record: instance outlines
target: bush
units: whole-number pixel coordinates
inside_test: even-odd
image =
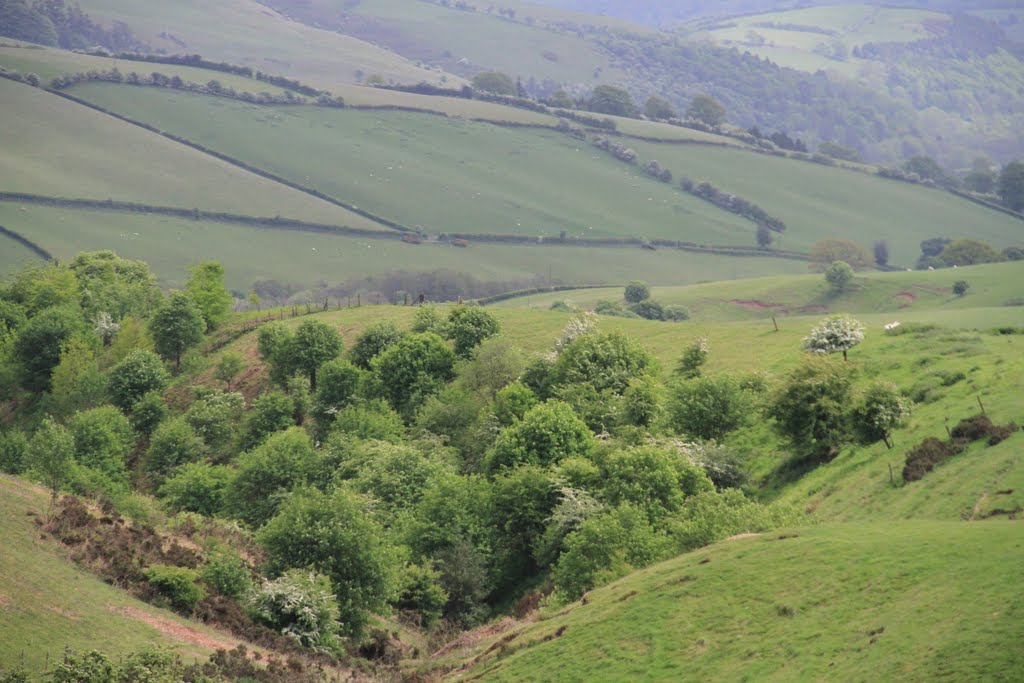
[[[952,290],[954,294],[961,297],[965,295],[969,288],[969,284],[963,280],[959,280],[954,283]]]
[[[703,440],[719,440],[742,425],[749,411],[750,405],[749,396],[741,390],[738,383],[734,378],[726,376],[699,378],[678,384],[672,388],[669,403],[669,412],[673,429],[679,433],[684,433]]]
[[[247,450],[255,447],[264,442],[270,435],[295,426],[294,412],[295,408],[294,401],[281,391],[271,391],[260,396],[253,402],[252,409],[247,419],[245,434],[242,439],[242,448]]]
[[[151,439],[150,446],[143,459],[143,469],[151,476],[158,481],[171,474],[175,468],[190,462],[201,460],[205,452],[205,445],[188,424],[183,417],[177,417],[165,421],[156,428]]]
[[[252,577],[248,566],[244,560],[232,551],[223,549],[213,552],[200,571],[200,579],[216,594],[240,600],[249,594],[253,587]]]
[[[668,532],[672,540],[675,552],[681,553],[699,548],[740,533],[751,533],[764,531],[784,525],[802,523],[804,518],[797,510],[783,506],[765,506],[749,499],[738,489],[729,489],[721,492],[707,492],[687,499],[680,514],[670,521]]]
[[[336,414],[331,433],[341,433],[348,434],[358,439],[398,442],[404,433],[404,424],[400,416],[385,401],[379,399],[357,403],[348,407]]]
[[[882,439],[891,449],[890,436],[892,430],[903,425],[910,413],[910,407],[907,401],[901,396],[897,387],[891,383],[875,382],[867,390],[854,407],[851,416],[855,431],[863,443],[871,443]]]
[[[702,447],[695,453],[694,460],[705,472],[716,488],[719,491],[730,488],[740,488],[747,482],[748,476],[743,458],[728,447],[720,445],[708,445]]]
[[[25,456],[28,446],[28,440],[22,432],[17,430],[0,431],[0,472],[16,475],[22,474],[25,469]]]
[[[359,335],[349,353],[349,357],[353,365],[364,370],[370,370],[372,360],[384,350],[400,340],[405,335],[392,321],[383,321],[368,327]]]
[[[684,379],[693,379],[701,376],[701,368],[706,361],[710,350],[709,343],[706,338],[700,338],[685,350],[674,371],[674,374]]]
[[[852,267],[847,263],[843,261],[835,261],[825,270],[825,279],[833,291],[838,292],[846,291],[852,283],[854,278],[854,272]]]
[[[664,307],[657,302],[649,299],[630,305],[630,310],[635,314],[640,317],[648,320],[661,321],[665,319]]]
[[[264,443],[239,457],[235,476],[231,480],[224,494],[226,510],[256,529],[273,516],[287,494],[296,487],[309,481],[315,472],[319,459],[306,433],[297,427],[275,434]]]
[[[649,298],[650,294],[650,288],[644,281],[634,280],[628,283],[625,289],[624,296],[627,303],[634,304],[639,303]]]
[[[227,351],[222,355],[215,368],[214,374],[215,378],[229,385],[244,367],[244,360],[239,352]]]
[[[111,370],[108,387],[112,402],[123,411],[128,412],[136,402],[150,391],[161,391],[166,387],[169,377],[162,361],[157,355],[151,352],[137,349],[131,353]]]
[[[265,582],[254,594],[251,603],[251,611],[255,618],[294,640],[305,647],[334,652],[338,650],[337,630],[340,612],[328,577],[306,569],[292,569],[274,581]]]
[[[130,421],[136,432],[142,437],[149,438],[160,423],[167,417],[168,411],[162,396],[157,390],[146,393],[132,405]]]
[[[570,456],[588,454],[595,444],[593,436],[587,426],[573,411],[571,407],[560,401],[550,401],[530,409],[521,420],[502,431],[493,447],[485,456],[483,467],[487,472],[496,472],[503,468],[511,468],[521,464],[534,464],[546,467]]]
[[[852,373],[845,364],[837,364],[823,358],[810,358],[801,366],[792,371],[786,381],[769,401],[766,411],[768,416],[774,420],[774,427],[779,434],[788,439],[794,450],[806,457],[829,458],[836,454],[840,445],[847,439],[846,409],[849,404],[852,381]]]
[[[682,322],[690,319],[690,313],[685,307],[678,305],[670,305],[663,308],[663,319],[667,321],[676,322]]]
[[[213,517],[223,510],[223,496],[233,473],[228,467],[203,463],[190,463],[182,466],[159,488],[158,494],[165,506],[173,512],[191,512]]]
[[[398,596],[393,606],[400,611],[416,613],[420,618],[421,626],[429,627],[441,618],[445,606],[448,601],[448,594],[441,585],[441,573],[429,565],[409,564],[402,570],[399,580],[399,589]]]
[[[68,425],[75,440],[76,460],[81,464],[98,470],[115,480],[123,480],[126,474],[126,459],[134,445],[134,433],[128,421],[121,412],[112,406],[104,406],[74,414]]]
[[[455,354],[461,358],[468,358],[473,355],[474,350],[483,340],[500,334],[501,326],[497,319],[489,312],[478,306],[466,306],[462,305],[453,309],[449,315],[446,326],[446,337],[453,341]]]
[[[205,590],[197,583],[198,575],[194,570],[182,567],[162,565],[154,565],[143,571],[150,586],[155,592],[157,596],[157,604],[162,603],[185,615],[191,614],[200,600],[205,597]]]
[[[938,439],[934,437],[928,437],[924,441],[908,451],[902,477],[905,482],[913,482],[921,479],[938,465],[961,451],[961,447]]]
[[[245,399],[241,394],[233,392],[229,393],[215,392],[193,401],[184,418],[211,451],[217,452],[224,448],[234,438],[237,424],[240,420],[245,406]]]

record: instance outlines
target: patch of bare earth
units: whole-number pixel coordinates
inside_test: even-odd
[[[210,649],[214,651],[219,649],[230,650],[244,644],[242,641],[224,636],[214,636],[198,629],[133,607],[109,607],[111,612],[146,624],[162,634],[179,642],[186,643]]]
[[[2,608],[6,606],[11,602],[10,598],[2,594],[0,594],[0,608]]]
[[[762,311],[781,307],[781,304],[766,303],[759,300],[731,300],[729,303],[736,305],[748,310]]]
[[[461,649],[468,649],[487,639],[500,635],[525,622],[508,617],[497,622],[483,626],[463,634],[434,653],[433,657],[441,657]]]

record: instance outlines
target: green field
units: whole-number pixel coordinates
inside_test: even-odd
[[[587,604],[576,603],[535,623],[514,626],[440,659],[438,666],[467,666],[450,674],[451,680],[526,681],[654,680],[868,680],[1013,680],[1024,666],[1024,652],[1016,644],[1024,604],[1013,569],[1024,551],[1024,542],[1016,523],[918,522],[816,526],[724,542],[639,571],[587,595]]]
[[[432,234],[444,232],[494,233],[557,237],[563,229],[571,237],[637,237],[689,240],[712,244],[753,244],[753,224],[649,178],[576,139],[552,131],[506,128],[415,113],[254,106],[186,93],[103,84],[85,84],[73,90],[77,95],[130,117],[167,130],[405,225],[419,225]]]
[[[64,260],[81,251],[109,248],[122,256],[147,260],[165,286],[181,286],[187,264],[214,259],[225,265],[229,287],[246,291],[255,280],[272,278],[306,287],[322,282],[333,284],[349,279],[393,270],[417,271],[447,269],[473,274],[484,280],[517,281],[531,278],[569,284],[623,283],[640,275],[659,283],[696,282],[716,277],[754,277],[774,273],[799,273],[807,266],[799,261],[757,257],[743,258],[710,255],[663,249],[653,252],[638,248],[594,248],[473,244],[466,250],[443,244],[408,245],[392,239],[373,240],[316,233],[257,228],[226,223],[187,220],[163,216],[63,209],[0,201],[0,224],[26,236]]]
[[[56,77],[64,74],[93,71],[108,71],[116,67],[124,76],[134,71],[140,74],[149,74],[155,71],[171,76],[178,76],[186,81],[205,84],[214,78],[223,85],[240,91],[278,93],[285,92],[282,88],[255,79],[233,74],[194,67],[166,64],[160,64],[102,57],[51,48],[33,46],[29,47],[0,47],[0,65],[23,74],[34,73],[40,76],[44,85]]]
[[[854,78],[866,61],[848,56],[843,60],[831,59],[814,52],[816,47],[841,41],[847,51],[869,42],[886,43],[922,40],[934,36],[925,25],[937,27],[949,22],[949,16],[938,12],[861,4],[849,4],[820,7],[813,7],[739,17],[729,21],[730,26],[710,30],[697,34],[721,45],[747,51],[783,66],[812,72],[821,69],[835,72]],[[818,31],[831,31],[832,36]],[[805,27],[818,30],[801,30]]]
[[[849,291],[834,293],[820,274],[810,274],[799,277],[783,276],[731,282],[714,282],[683,287],[657,287],[652,292],[652,297],[662,303],[683,305],[689,310],[693,319],[704,322],[763,319],[813,313],[837,312],[910,314],[949,311],[968,313],[974,309],[1005,306],[1011,301],[1024,301],[1024,263],[1011,262],[944,270],[858,274]],[[566,300],[579,307],[591,309],[601,300],[621,301],[622,288],[610,288],[541,294],[525,298],[510,299],[493,304],[497,308],[546,307],[559,300]],[[969,283],[968,296],[956,297],[951,290],[953,283],[962,279]]]
[[[17,241],[6,236],[0,235],[0,273],[5,274],[26,263],[38,260],[38,256],[29,249]]]
[[[373,229],[381,226],[333,205],[248,172],[157,135],[27,85],[0,78],[0,101],[4,101],[5,123],[0,129],[0,191],[78,198],[106,199],[273,217],[278,215],[305,220]]]
[[[889,180],[863,173],[771,156],[715,147],[662,145],[637,141],[630,143],[644,161],[656,159],[678,177],[687,176],[696,182],[707,181],[719,188],[754,202],[786,223],[787,229],[777,247],[806,252],[818,239],[835,237],[851,239],[869,248],[874,240],[887,240],[891,264],[913,265],[920,253],[919,241],[934,237],[970,237],[987,241],[999,249],[1024,243],[1024,221],[974,204],[944,191]]]
[[[366,75],[375,74],[399,82],[438,82],[443,73],[418,66],[394,53],[354,38],[292,21],[254,0],[228,0],[212,3],[201,0],[180,0],[173,3],[129,0],[84,0],[81,8],[97,20],[126,22],[137,37],[157,50],[165,50],[172,54],[200,54],[208,59],[246,65],[263,71],[301,79],[329,89],[336,84],[357,82],[360,70]],[[448,75],[449,83],[460,81]],[[160,34],[173,36],[179,43]]]
[[[29,672],[41,672],[48,661],[53,668],[66,647],[98,649],[115,659],[142,648],[157,646],[173,647],[189,661],[212,654],[214,646],[232,647],[237,643],[232,638],[142,602],[71,564],[52,540],[47,540],[33,521],[46,514],[49,498],[46,492],[21,480],[0,474],[0,547],[4,548],[0,555],[0,672],[23,664]]]

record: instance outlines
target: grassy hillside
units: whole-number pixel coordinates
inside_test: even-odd
[[[120,21],[127,23],[138,38],[153,47],[174,54],[201,54],[206,58],[244,64],[264,71],[302,78],[326,87],[341,83],[358,82],[360,72],[366,75],[377,74],[386,79],[401,82],[438,82],[443,74],[422,68],[392,52],[351,37],[305,25],[288,19],[255,0],[230,0],[214,3],[192,0],[170,3],[147,0],[84,0],[81,8],[98,20],[107,22]]]
[[[235,647],[236,641],[232,638],[137,600],[70,564],[53,541],[43,537],[34,521],[46,512],[50,497],[46,492],[21,480],[0,474],[0,544],[3,548],[0,558],[0,670],[22,664],[31,672],[42,671],[47,660],[53,666],[67,646],[76,649],[98,649],[116,658],[145,647],[172,646],[190,662],[194,658],[207,656],[219,647]]]
[[[229,287],[244,291],[256,280],[275,279],[309,288],[319,282],[333,284],[356,277],[395,270],[414,271],[448,269],[472,274],[484,280],[519,281],[536,277],[539,284],[549,281],[568,284],[623,283],[641,274],[656,283],[696,282],[717,277],[752,277],[781,272],[798,273],[806,269],[803,262],[771,258],[718,256],[663,249],[653,252],[637,248],[591,248],[471,244],[467,250],[444,244],[408,245],[394,239],[375,240],[182,219],[154,215],[72,210],[0,201],[0,224],[29,237],[63,260],[83,250],[110,248],[125,257],[146,259],[165,286],[179,286],[186,275],[186,266],[204,260],[217,260],[226,267]],[[20,262],[21,246],[9,252],[5,250],[0,264]]]
[[[631,144],[644,160],[656,159],[679,177],[686,176],[695,181],[707,181],[719,188],[757,203],[769,213],[784,220],[788,228],[781,240],[781,248],[805,251],[822,237],[844,237],[870,247],[873,240],[887,240],[891,263],[910,265],[918,258],[920,241],[933,237],[971,237],[988,241],[1000,249],[1024,242],[1024,221],[971,203],[944,191],[887,180],[872,175],[776,157],[714,147],[660,145],[638,141]]]
[[[830,46],[837,40],[842,42],[847,51],[869,42],[910,42],[935,36],[928,27],[939,30],[950,21],[948,15],[923,10],[882,7],[863,4],[848,4],[751,15],[730,20],[727,27],[715,28],[698,34],[725,46],[746,50],[780,65],[807,71],[834,70],[846,76],[855,76],[866,61],[848,56],[842,60],[831,59],[815,52],[820,45]]]
[[[451,679],[499,681],[674,680],[1011,680],[1024,666],[1024,653],[1014,645],[1023,608],[1017,584],[1006,573],[1024,550],[1020,533],[1015,523],[902,522],[864,525],[828,525],[725,542],[649,568],[587,595],[587,604],[576,603],[548,618],[483,639],[464,654],[467,670],[452,672]],[[458,663],[451,655],[439,663]]]
[[[632,236],[688,240],[717,244],[753,244],[753,224],[644,176],[576,139],[552,131],[505,128],[407,112],[352,111],[315,108],[260,107],[179,92],[88,83],[74,90],[78,95],[117,112],[167,130],[406,225],[420,225],[432,233],[448,232],[499,233],[555,237],[564,229],[570,237]]]
[[[664,304],[678,304],[687,307],[693,319],[703,322],[762,319],[825,312],[892,313],[898,317],[920,312],[955,311],[967,312],[976,308],[1005,306],[1024,299],[1024,264],[1015,261],[949,270],[858,274],[850,290],[840,293],[834,293],[819,273],[795,277],[784,276],[727,282],[713,282],[683,287],[659,287],[652,291],[652,297]],[[621,300],[622,288],[608,288],[532,295],[528,298],[509,299],[493,305],[498,308],[545,307],[556,301],[567,300],[578,307],[591,308],[600,300]],[[952,284],[961,278],[971,285],[967,295],[959,297],[952,293]]]
[[[330,204],[242,170],[157,135],[30,86],[1,79],[0,96],[7,116],[0,132],[0,145],[5,150],[0,159],[0,190],[76,198],[107,199],[268,216],[278,215],[363,228],[380,228],[376,224]]]
[[[6,274],[24,263],[33,261],[38,259],[37,255],[21,243],[11,238],[4,235],[0,235],[0,273]]]

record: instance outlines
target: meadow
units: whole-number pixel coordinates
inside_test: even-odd
[[[535,278],[566,284],[622,283],[641,275],[657,283],[696,282],[720,276],[751,277],[775,273],[800,273],[807,267],[803,262],[764,257],[729,257],[663,249],[654,252],[638,248],[588,248],[546,245],[532,246],[473,244],[466,250],[443,244],[408,245],[396,239],[368,239],[320,233],[311,233],[142,214],[78,210],[0,202],[0,224],[28,237],[64,260],[83,250],[112,249],[125,258],[147,259],[165,287],[179,287],[186,276],[186,265],[213,259],[225,265],[229,287],[246,292],[254,281],[271,278],[309,288],[320,282],[334,284],[348,279],[394,270],[448,269],[471,274],[485,280],[512,281]],[[3,262],[16,261],[19,251],[5,252]]]
[[[74,88],[75,94],[120,114],[140,120],[408,226],[421,226],[428,232],[500,233],[555,238],[564,230],[568,237],[631,237],[689,240],[709,244],[754,244],[754,226],[749,222],[650,178],[581,141],[553,131],[502,127],[409,112],[339,110],[307,107],[264,107],[181,92],[91,83]]]
[[[208,59],[245,65],[264,71],[301,79],[328,90],[336,84],[358,82],[360,75],[379,74],[383,79],[401,82],[439,82],[444,74],[418,66],[394,53],[358,39],[292,21],[255,0],[228,0],[212,3],[201,0],[184,0],[173,2],[138,2],[134,0],[86,0],[80,3],[83,10],[98,20],[107,22],[118,20],[130,25],[135,36],[156,50],[165,50],[172,54],[200,54]],[[448,83],[462,82],[457,77],[447,75]]]
[[[1008,579],[1007,568],[1015,565],[1024,547],[1014,522],[977,523],[916,521],[863,524],[831,524],[729,540],[644,569],[587,594],[585,602],[549,612],[536,622],[495,629],[468,648],[454,648],[434,662],[452,680],[525,681],[650,680],[939,680],[1010,680],[1024,665],[1021,650],[1014,646],[1022,605],[1017,582]]]
[[[160,136],[27,85],[0,78],[0,100],[4,101],[5,124],[0,130],[0,145],[5,151],[0,157],[0,190],[54,196],[123,201],[274,217],[278,215],[312,221],[372,229],[382,226],[336,206],[238,168]]]

